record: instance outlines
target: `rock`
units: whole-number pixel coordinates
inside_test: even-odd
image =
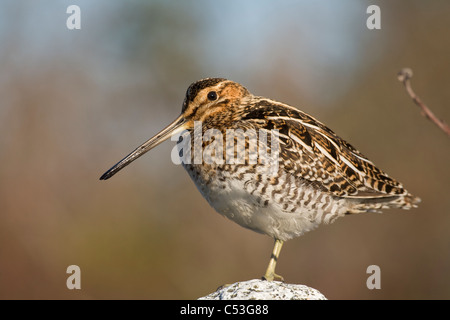
[[[199,300],[327,300],[327,298],[317,290],[304,285],[283,283],[278,281],[268,281],[255,279],[236,283],[218,288],[216,291],[206,296],[199,298]]]

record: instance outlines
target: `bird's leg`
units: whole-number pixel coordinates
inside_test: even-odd
[[[275,239],[275,242],[272,254],[271,253],[271,258],[265,274],[262,279],[270,281],[277,280],[284,281],[283,277],[279,275],[275,274],[275,269],[278,258],[283,244],[283,240]]]

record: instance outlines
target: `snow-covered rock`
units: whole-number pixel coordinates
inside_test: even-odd
[[[237,282],[233,284],[219,288],[218,290],[206,296],[199,298],[199,300],[327,300],[325,296],[316,289],[304,285],[296,284],[290,284],[277,281],[269,281],[255,279],[241,282]]]

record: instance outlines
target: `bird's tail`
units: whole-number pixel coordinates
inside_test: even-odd
[[[412,208],[416,208],[421,201],[421,199],[410,194],[406,193],[407,194],[393,195],[362,196],[346,197],[350,204],[348,214],[356,213],[369,212],[381,212],[382,209],[387,209],[396,208],[408,210]]]

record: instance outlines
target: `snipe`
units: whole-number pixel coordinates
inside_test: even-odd
[[[275,239],[275,245],[264,279],[271,280],[282,277],[275,274],[275,267],[283,242],[299,236],[323,223],[329,223],[344,215],[365,212],[376,212],[382,209],[394,208],[409,209],[418,205],[420,199],[411,195],[399,182],[390,177],[352,146],[315,118],[291,106],[266,98],[252,95],[246,88],[235,82],[220,78],[207,78],[189,85],[182,107],[181,115],[158,134],[141,145],[101,176],[100,180],[106,180],[130,163],[173,135],[182,135],[178,143],[184,166],[201,193],[216,211],[244,227],[269,236]],[[261,133],[268,133],[265,139],[261,139]],[[257,137],[257,143],[252,143],[253,137]],[[268,155],[265,160],[260,154]]]

